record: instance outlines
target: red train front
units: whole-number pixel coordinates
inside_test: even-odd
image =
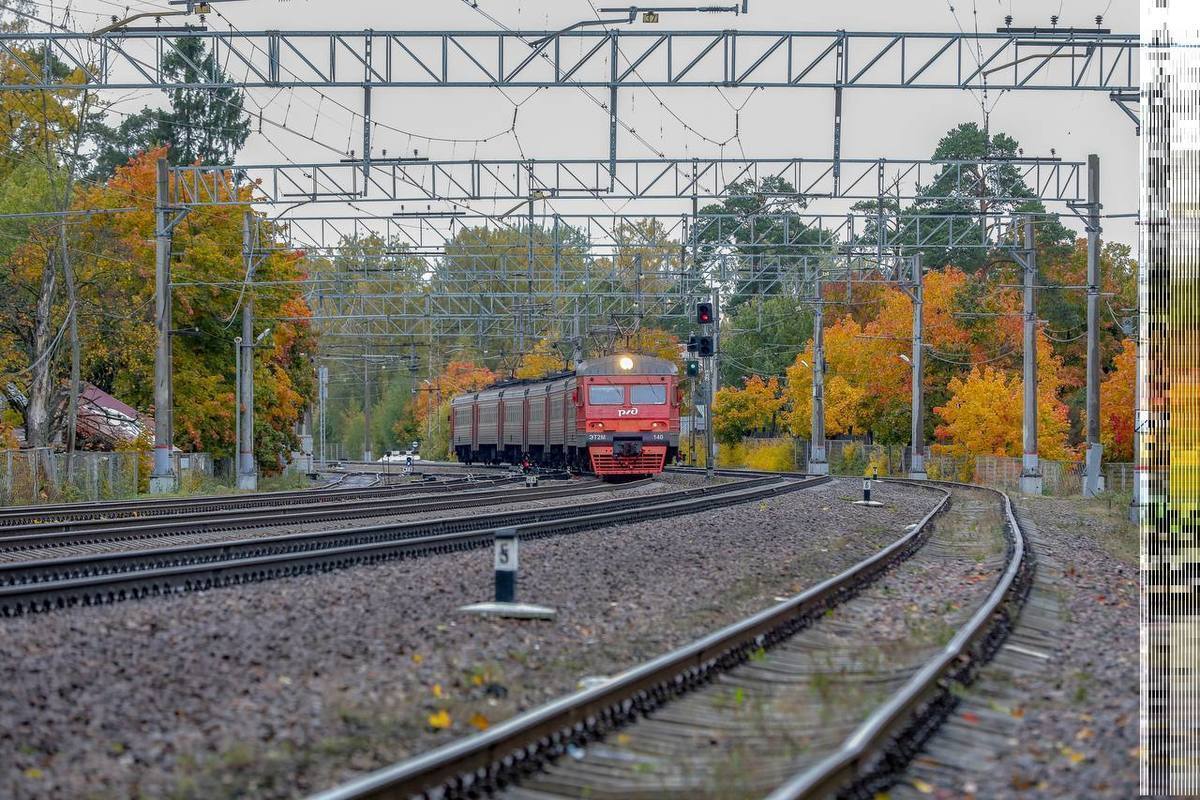
[[[567,467],[604,476],[635,476],[659,473],[677,455],[679,436],[679,402],[676,365],[668,360],[643,355],[615,355],[581,361],[575,372],[543,380],[506,382],[477,393],[456,397],[451,404],[451,442],[458,460],[464,463],[520,463],[527,459],[540,466]]]

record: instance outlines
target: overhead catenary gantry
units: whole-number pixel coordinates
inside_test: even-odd
[[[0,47],[59,59],[78,70],[83,82],[69,88],[116,89],[155,88],[213,88],[234,82],[245,88],[355,87],[462,88],[575,87],[592,88],[741,87],[756,88],[971,89],[985,84],[992,90],[1136,91],[1137,34],[1094,29],[1015,29],[981,33],[828,31],[591,29],[564,31],[335,31],[217,31],[198,26],[182,30],[118,30],[98,35],[82,32],[25,32],[0,34]],[[220,71],[209,74],[196,64],[198,79],[182,82],[162,67],[168,56],[184,56],[175,43],[180,37],[197,38],[206,45]],[[0,89],[67,89],[67,75],[15,69],[0,79]]]
[[[0,90],[66,88],[113,89],[213,88],[234,83],[245,88],[361,88],[363,95],[362,156],[374,158],[371,138],[372,90],[386,88],[569,88],[607,90],[610,163],[617,159],[621,89],[710,87],[831,89],[834,93],[833,155],[835,181],[840,173],[843,92],[858,89],[888,89],[1103,92],[1128,114],[1125,102],[1138,91],[1136,70],[1139,35],[1098,28],[1006,28],[980,33],[739,30],[655,30],[617,27],[548,31],[334,31],[214,31],[200,25],[179,30],[119,29],[103,33],[27,32],[0,35],[0,47],[11,53],[21,50],[40,56],[42,69],[19,65],[0,79]],[[192,62],[176,43],[182,38],[198,38],[214,56],[210,70]],[[165,60],[179,58],[190,65],[193,78],[184,80],[163,66]],[[56,58],[72,67],[71,78],[47,68]]]
[[[742,197],[810,202],[816,199],[934,201],[980,197],[993,204],[1037,198],[1044,202],[1083,202],[1086,162],[1039,157],[942,160],[890,158],[847,158],[840,160],[841,180],[835,181],[835,161],[830,158],[658,158],[617,159],[614,172],[608,159],[493,159],[433,160],[402,158],[349,159],[335,162],[173,167],[175,202],[189,206],[242,204],[236,188],[251,182],[256,203],[275,205],[374,201],[406,203],[492,201],[516,201],[530,198],[564,200],[711,200]],[[793,190],[772,192],[767,187],[784,183]]]

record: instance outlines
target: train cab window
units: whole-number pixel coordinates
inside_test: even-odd
[[[667,400],[666,385],[644,384],[642,385],[633,385],[631,388],[631,404],[636,405],[652,405],[665,404]]]
[[[624,402],[624,387],[607,385],[592,385],[588,387],[588,402],[592,405],[622,405]]]

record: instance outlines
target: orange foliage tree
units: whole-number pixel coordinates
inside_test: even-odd
[[[828,436],[871,432],[877,441],[888,443],[907,442],[910,434],[912,368],[902,357],[911,354],[913,302],[908,294],[895,286],[872,292],[876,304],[873,314],[846,314],[826,327],[825,335],[826,379],[825,383],[826,431]],[[961,270],[947,268],[924,276],[924,342],[936,351],[962,354],[968,359],[973,348],[971,333],[956,316],[956,297],[969,280]],[[796,435],[807,437],[811,426],[812,346],[811,341],[788,371],[787,399],[791,408],[791,428]],[[948,379],[933,361],[927,359],[924,380],[926,393]],[[860,324],[859,316],[868,320]]]
[[[91,307],[111,310],[87,320],[82,376],[140,409],[152,409],[154,349],[154,243],[155,161],[166,151],[159,149],[137,156],[104,184],[81,188],[76,199],[77,207],[99,209],[135,206],[136,211],[86,217],[78,229],[77,271]],[[228,456],[234,447],[234,335],[240,334],[240,308],[245,268],[242,253],[242,225],[246,204],[194,207],[173,232],[173,328],[180,332],[172,339],[176,446]],[[270,253],[257,265],[254,291],[256,329],[272,327],[265,346],[255,349],[255,452],[267,472],[278,470],[286,453],[299,445],[294,429],[315,389],[314,372],[310,357],[316,354],[316,340],[310,324],[311,313],[295,282],[304,278],[303,254],[294,251]],[[230,200],[249,200],[249,188],[241,188]],[[272,232],[264,223],[264,236],[269,240]]]
[[[1106,459],[1115,462],[1128,462],[1134,459],[1133,445],[1136,378],[1136,343],[1128,339],[1122,343],[1122,351],[1116,357],[1113,370],[1107,375],[1100,388],[1101,428],[1101,439]]]
[[[417,392],[415,402],[409,407],[409,413],[395,423],[394,429],[402,441],[412,439],[423,440],[422,451],[425,458],[446,458],[450,453],[448,420],[452,398],[464,393],[478,391],[496,382],[498,376],[489,369],[466,360],[455,360],[449,362],[433,382],[423,384]]]

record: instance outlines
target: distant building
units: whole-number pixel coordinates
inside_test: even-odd
[[[79,398],[77,416],[77,445],[80,449],[111,450],[119,445],[133,441],[145,431],[153,438],[153,418],[136,410],[90,383],[85,383]]]

